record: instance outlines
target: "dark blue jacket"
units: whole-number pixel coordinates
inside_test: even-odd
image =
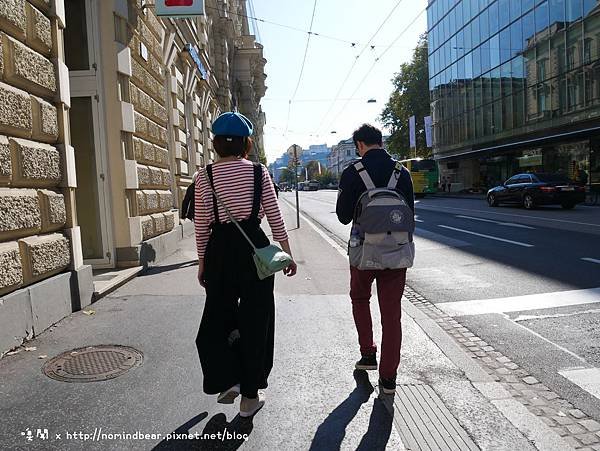
[[[356,205],[361,194],[367,190],[362,180],[352,164],[344,170],[340,179],[336,211],[339,221],[344,224],[348,224],[352,222]],[[361,159],[354,162],[361,161],[377,188],[387,187],[389,181],[396,164],[396,161],[383,149],[372,149],[365,154]],[[404,196],[410,207],[414,211],[414,196],[412,180],[409,171],[403,166],[396,189]]]

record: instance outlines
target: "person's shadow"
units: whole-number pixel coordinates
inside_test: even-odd
[[[153,451],[166,451],[203,450],[210,451],[214,450],[231,451],[239,449],[243,443],[247,440],[253,428],[252,418],[243,418],[238,415],[229,423],[224,413],[215,414],[206,424],[203,430],[199,435],[199,438],[189,437],[190,430],[202,421],[208,416],[208,412],[203,413],[191,419],[172,432],[170,439],[166,438],[153,448]]]
[[[354,376],[357,386],[341,404],[333,410],[318,428],[310,446],[310,451],[331,450],[339,450],[346,433],[346,429],[358,412],[363,404],[369,400],[374,389],[365,370],[354,370]],[[384,450],[391,434],[393,418],[383,401],[379,399],[375,399],[367,431],[362,438],[357,450]]]

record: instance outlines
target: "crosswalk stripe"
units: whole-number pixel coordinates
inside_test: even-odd
[[[435,306],[452,316],[469,316],[496,313],[502,313],[533,310],[552,308],[567,306],[600,303],[600,288],[574,290],[502,298],[454,302],[438,303]]]
[[[589,262],[594,263],[600,264],[600,260],[599,259],[589,258],[582,258],[581,260]]]

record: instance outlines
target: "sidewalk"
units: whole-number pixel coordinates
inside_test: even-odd
[[[88,308],[65,319],[48,332],[26,345],[32,349],[0,359],[0,449],[70,449],[159,450],[175,449],[322,450],[351,449],[487,449],[524,450],[543,449],[570,450],[566,443],[523,407],[461,350],[435,322],[408,302],[404,306],[403,324],[404,340],[399,386],[396,397],[377,399],[376,373],[369,373],[370,384],[360,372],[352,372],[358,351],[348,292],[347,260],[334,244],[303,220],[300,229],[289,232],[300,272],[293,280],[279,276],[276,285],[276,307],[277,311],[275,363],[267,393],[267,404],[252,421],[238,419],[236,407],[215,404],[215,397],[202,394],[201,373],[194,342],[202,310],[203,295],[196,281],[196,255],[193,238],[182,241],[179,252]],[[52,380],[39,371],[44,361],[66,350],[98,344],[128,345],[144,353],[144,364],[115,379],[91,383],[69,383]],[[163,440],[164,435],[171,433],[219,433],[234,438],[195,440]],[[21,433],[27,430],[49,429],[49,440],[34,439],[30,444]],[[126,440],[101,434],[164,434],[146,439]],[[282,202],[287,224],[295,224],[294,211]],[[374,325],[381,323],[374,307]],[[87,443],[79,433],[90,433]],[[249,433],[247,442],[238,437]]]

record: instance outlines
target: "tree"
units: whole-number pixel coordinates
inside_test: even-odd
[[[322,187],[325,187],[331,184],[336,184],[337,180],[334,174],[329,171],[325,169],[326,170],[323,170],[321,175],[316,176],[316,180],[320,183]]]
[[[393,77],[394,90],[380,117],[384,125],[391,129],[391,135],[387,144],[389,151],[397,155],[401,158],[411,158],[415,152],[410,148],[409,139],[409,118],[414,115],[417,123],[417,155],[423,157],[431,156],[431,150],[427,148],[423,123],[424,117],[430,115],[429,76],[428,69],[428,56],[427,35],[423,34],[420,38],[411,61],[400,66],[400,71]]]
[[[306,171],[308,174],[308,180],[313,180],[317,178],[321,171],[320,164],[317,160],[312,160],[307,163],[305,167]]]
[[[292,169],[287,168],[283,168],[279,174],[279,182],[284,182],[293,185],[295,181],[294,173]]]

